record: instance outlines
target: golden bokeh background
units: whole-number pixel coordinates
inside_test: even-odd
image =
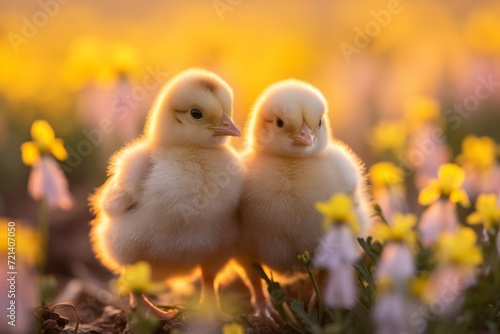
[[[266,1],[262,0],[178,1],[89,1],[51,0],[29,1],[3,0],[0,18],[0,215],[35,220],[34,205],[25,192],[29,169],[21,163],[20,144],[29,139],[29,128],[34,119],[46,119],[52,124],[58,137],[64,138],[71,159],[72,149],[79,157],[63,164],[78,206],[72,211],[53,218],[83,221],[89,217],[86,199],[89,193],[104,180],[106,163],[111,153],[140,133],[149,106],[161,84],[180,71],[193,66],[215,71],[233,87],[235,94],[234,120],[241,129],[254,100],[265,87],[275,81],[292,77],[308,81],[319,88],[329,100],[331,124],[335,135],[349,144],[369,164],[377,159],[369,143],[371,130],[378,121],[401,118],[406,102],[417,96],[428,96],[440,102],[442,114],[475,94],[479,77],[500,81],[500,3],[496,1],[360,1]],[[455,151],[466,132],[498,138],[500,88],[491,92],[459,127],[448,131],[448,138]],[[102,119],[111,120],[113,131],[98,134]],[[93,133],[95,141],[90,146],[83,144]],[[241,147],[242,139],[231,141],[237,147]]]
[[[6,227],[10,220],[18,225],[18,258],[29,265],[19,277],[19,297],[26,314],[32,314],[32,308],[38,301],[33,267],[36,257],[47,256],[47,272],[56,278],[60,301],[66,301],[76,279],[105,291],[112,276],[94,257],[88,239],[89,223],[93,218],[88,207],[88,196],[105,181],[107,161],[113,152],[140,135],[148,109],[161,85],[181,71],[191,67],[200,67],[216,72],[233,87],[235,97],[233,119],[243,130],[247,116],[260,92],[276,81],[291,78],[304,79],[319,88],[328,100],[331,125],[335,136],[349,144],[369,168],[376,162],[390,161],[405,169],[406,195],[414,213],[424,208],[417,205],[418,190],[425,186],[443,162],[458,162],[466,167],[470,161],[491,167],[497,177],[494,181],[487,173],[481,185],[500,190],[500,169],[496,160],[500,153],[500,2],[496,0],[343,0],[289,1],[243,0],[151,0],[142,2],[127,0],[2,0],[0,11],[0,223],[4,259],[6,254]],[[27,187],[30,168],[22,163],[20,144],[31,140],[30,129],[34,120],[46,119],[54,129],[57,138],[63,139],[69,155],[67,160],[59,163],[67,178],[74,205],[69,211],[50,210],[48,254],[38,251],[37,204],[28,194]],[[90,323],[98,313],[89,313],[86,301],[77,305],[85,322]],[[442,129],[446,141],[432,142],[433,131]],[[230,142],[237,148],[242,148],[243,138],[235,138]],[[423,163],[410,168],[412,154]],[[0,304],[5,306],[8,300],[0,295]],[[464,153],[458,158],[464,137]],[[492,138],[465,137],[469,135],[488,136]]]

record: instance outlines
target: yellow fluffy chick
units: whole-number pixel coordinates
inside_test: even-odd
[[[344,144],[333,138],[330,132],[327,114],[328,109],[326,100],[319,90],[309,84],[296,80],[286,80],[272,85],[264,91],[255,106],[247,128],[247,149],[242,156],[245,168],[243,190],[239,211],[241,231],[237,260],[245,270],[252,292],[252,300],[259,314],[268,313],[266,300],[262,290],[261,281],[250,264],[255,263],[264,264],[276,273],[293,274],[293,268],[298,265],[297,256],[305,251],[314,252],[323,233],[323,218],[314,206],[316,202],[328,200],[334,193],[343,193],[352,196],[356,204],[356,213],[361,226],[367,226],[370,218],[368,197],[365,193],[365,183],[364,168],[355,154]]]
[[[227,144],[229,136],[240,136],[240,132],[231,120],[233,93],[227,83],[211,72],[193,69],[183,72],[172,79],[161,91],[149,114],[144,132],[141,138],[116,153],[111,160],[108,180],[90,200],[96,215],[92,225],[91,236],[94,251],[103,264],[115,272],[125,265],[145,260],[151,264],[154,279],[166,279],[190,274],[201,266],[204,295],[201,297],[209,303],[215,302],[214,278],[232,255],[238,231],[236,212],[242,184],[242,171],[241,162],[235,151]]]

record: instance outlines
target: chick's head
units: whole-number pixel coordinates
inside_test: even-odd
[[[229,136],[240,136],[240,131],[232,121],[230,117],[232,113],[233,94],[229,85],[214,73],[204,70],[192,69],[183,72],[170,80],[160,93],[148,117],[148,122],[146,126],[146,135],[150,141],[158,145],[190,145],[204,147],[215,147],[224,145],[227,141]]]
[[[319,153],[326,148],[329,138],[328,120],[326,114],[328,109],[326,100],[319,90],[307,83],[296,80],[286,80],[274,84],[267,88],[260,97],[255,105],[248,130],[249,134],[247,143],[248,149],[270,154],[293,157],[306,156]]]

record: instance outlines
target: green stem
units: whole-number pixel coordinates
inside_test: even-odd
[[[317,297],[318,307],[318,322],[322,327],[323,323],[323,312],[324,314],[323,305],[322,296],[315,276],[310,266],[306,266],[307,270],[309,276],[311,280]]]
[[[338,309],[336,309],[335,312],[336,321],[339,325],[340,329],[340,332],[338,333],[344,333],[344,327],[343,323],[342,310]]]
[[[136,305],[134,310],[130,313],[128,318],[129,322],[129,327],[133,333],[146,333],[150,334],[152,333],[156,333],[158,323],[158,319],[151,315],[147,314],[147,309],[144,298],[142,293],[134,292],[133,293]]]
[[[40,276],[44,276],[46,269],[46,265],[48,258],[48,244],[49,236],[48,213],[47,202],[43,199],[38,202],[38,217],[40,237],[40,250],[41,258],[39,268],[39,272]]]
[[[369,314],[370,314],[370,310],[362,304],[362,302],[358,300],[357,302],[361,307],[361,308]]]
[[[300,301],[302,301],[304,293],[304,279],[301,278],[299,281],[299,286],[298,295],[297,299]]]
[[[134,292],[134,297],[136,302],[135,309],[136,312],[141,315],[144,313],[144,304],[143,306],[144,301],[141,293]]]
[[[42,302],[49,298],[50,298],[50,293],[47,292],[49,279],[46,275],[46,271],[48,259],[48,244],[49,236],[48,213],[47,202],[43,199],[38,202],[38,215],[39,241],[39,253],[40,258],[37,266],[38,272],[38,293],[40,301]]]

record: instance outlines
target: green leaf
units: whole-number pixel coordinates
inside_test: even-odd
[[[40,297],[42,301],[46,301],[52,299],[55,295],[57,288],[57,283],[56,278],[52,275],[45,275],[41,277],[39,285],[39,289]]]
[[[296,300],[294,300],[291,304],[291,308],[297,315],[302,321],[302,322],[306,327],[308,330],[315,334],[317,334],[321,333],[321,328],[318,323],[317,318],[317,314],[316,310],[308,314],[304,309],[304,303],[300,301]]]
[[[373,208],[375,212],[375,216],[377,216],[386,224],[388,224],[384,214],[379,204],[378,203],[374,203],[376,204],[373,204]]]
[[[362,259],[360,257],[353,265],[353,266],[364,278],[368,284],[374,290],[376,285],[373,276],[368,270],[365,265]]]
[[[497,329],[497,325],[493,322],[491,321],[487,321],[486,324],[487,329],[488,327],[489,333],[494,334],[498,333]]]
[[[380,243],[376,242],[372,245],[372,236],[368,237],[366,242],[363,238],[357,238],[358,242],[365,252],[365,253],[369,255],[372,260],[376,263],[378,262],[382,249],[382,245],[381,247]],[[375,251],[375,247],[377,247],[377,252]]]
[[[281,288],[280,284],[276,282],[271,282],[268,286],[268,291],[270,295],[272,301],[274,305],[282,305],[286,300],[286,295],[284,291]]]
[[[158,328],[159,320],[152,316],[148,315],[142,311],[137,311],[131,312],[128,317],[128,322],[130,330],[135,334],[150,334],[155,333]]]
[[[256,270],[260,277],[265,280],[268,285],[272,282],[270,278],[267,275],[263,269],[260,264],[256,263],[252,263],[252,267]]]
[[[252,263],[253,268],[255,269],[261,278],[265,280],[267,287],[269,293],[273,304],[278,311],[282,320],[286,323],[286,318],[285,313],[283,309],[283,304],[286,300],[286,295],[278,282],[276,282],[271,278],[269,278],[263,269],[260,265],[256,263]]]

